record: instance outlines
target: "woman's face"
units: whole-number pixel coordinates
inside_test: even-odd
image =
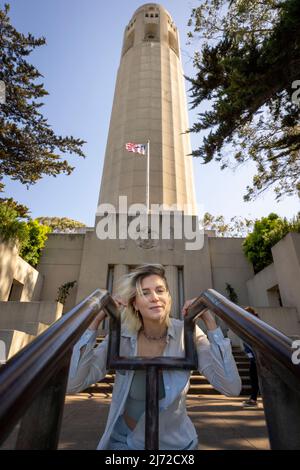
[[[171,298],[164,281],[159,275],[149,275],[141,281],[142,295],[137,294],[134,302],[133,303],[134,308],[139,311],[144,321],[156,321],[160,323],[164,323],[170,308]]]

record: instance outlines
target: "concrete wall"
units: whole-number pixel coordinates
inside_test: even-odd
[[[213,288],[222,294],[227,297],[228,295],[226,291],[226,283],[230,284],[234,289],[238,296],[238,303],[242,305],[248,305],[249,301],[248,293],[246,283],[254,274],[252,266],[247,260],[242,250],[243,238],[237,238],[209,237],[208,240],[212,274],[212,282]]]
[[[178,267],[183,270],[184,284],[184,298],[196,297],[202,291],[212,286],[212,279],[208,244],[207,241],[202,249],[195,251],[185,251],[186,240],[150,240],[143,243],[129,239],[125,240],[99,240],[94,232],[87,232],[85,236],[76,302],[77,303],[98,287],[105,289],[107,284],[107,274],[109,266],[114,266],[115,274],[118,270],[123,273],[127,270],[118,269],[122,266],[126,268],[146,263],[160,263],[164,265],[174,300],[174,315],[178,315],[179,306],[177,272]],[[114,286],[117,279],[115,275]]]
[[[2,350],[0,360],[0,364],[4,363],[14,355],[21,349],[31,342],[35,337],[35,336],[26,333],[21,331],[13,330],[0,330],[0,342],[5,345],[4,350],[4,355]]]
[[[274,261],[275,270],[283,305],[284,306],[296,307],[298,312],[299,318],[300,320],[300,233],[289,233],[271,249]]]
[[[38,269],[45,279],[41,295],[41,300],[54,301],[58,295],[58,289],[64,284],[75,280],[78,281],[81,267],[82,255],[85,237],[84,233],[78,234],[50,234],[47,241],[39,264]],[[70,294],[64,307],[64,311],[67,311],[75,305],[77,290],[76,286],[70,290]]]
[[[0,243],[0,301],[8,301],[12,285],[15,282],[18,286],[19,293],[18,300],[23,301],[30,301],[39,300],[43,282],[43,277],[40,273],[21,258],[18,253],[18,246],[14,243]]]
[[[296,338],[300,338],[300,322],[298,316],[297,310],[295,308],[281,307],[258,307],[252,304],[257,312],[261,320],[280,331],[286,335],[294,339]],[[237,346],[243,349],[244,347],[242,340],[234,333],[229,329],[228,336],[231,340],[233,346]]]
[[[255,307],[255,309],[262,320],[279,330],[288,336],[299,336],[300,339],[300,322],[296,308],[282,307],[275,308],[261,307]]]
[[[300,233],[289,233],[272,248],[272,253],[274,262],[255,275],[254,277],[247,282],[247,286],[249,295],[249,303],[252,305],[257,305],[261,307],[274,307],[276,304],[276,294],[275,289],[278,289],[283,307],[294,307],[298,313],[299,320],[300,318]]]
[[[23,324],[24,329],[20,331],[16,329],[0,329],[0,365],[3,361],[5,362],[28,344],[37,336],[47,329],[50,325],[43,323],[28,322]],[[4,344],[4,353],[3,350],[3,342]]]
[[[43,276],[35,269],[31,266],[19,256],[16,268],[14,275],[14,279],[15,279],[24,286],[22,292],[20,300],[22,302],[35,301],[39,300],[42,288],[43,282]]]
[[[18,246],[14,243],[5,243],[1,242],[0,245],[0,300],[7,300],[10,292],[11,286],[16,268],[18,259]]]
[[[53,301],[46,302],[13,302],[0,302],[0,329],[8,329],[24,331],[29,331],[28,328],[33,328],[33,324],[37,325],[41,323],[49,325],[61,317],[63,305]]]
[[[258,273],[251,279],[247,282],[247,286],[249,295],[249,305],[258,305],[262,307],[270,307],[270,300],[268,296],[268,290],[274,287],[278,282],[274,263],[271,264]]]

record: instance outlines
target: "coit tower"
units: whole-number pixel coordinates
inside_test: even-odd
[[[179,33],[169,13],[160,5],[153,3],[147,3],[136,10],[125,29],[120,65],[118,72],[100,189],[99,204],[109,203],[118,208],[119,196],[127,196],[127,204],[146,203],[146,188],[147,174],[149,174],[149,195],[150,209],[152,204],[175,207],[189,215],[196,215],[196,206],[190,140],[187,133],[188,125],[187,107],[180,51]],[[149,172],[147,172],[147,157],[126,151],[125,143],[145,144],[150,141],[149,164]]]

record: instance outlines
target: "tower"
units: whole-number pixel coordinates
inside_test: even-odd
[[[201,247],[183,231],[182,236],[178,237],[174,222],[181,217],[183,208],[186,221],[197,222],[190,141],[187,133],[188,125],[183,73],[181,63],[178,31],[167,11],[160,5],[149,3],[137,9],[125,30],[120,65],[118,73],[104,164],[99,203],[111,203],[113,207],[110,220],[127,228],[133,221],[121,211],[117,213],[120,196],[128,196],[128,205],[146,202],[146,157],[125,151],[125,143],[130,142],[144,144],[150,139],[150,204],[177,206],[179,213],[170,214],[170,234],[165,238],[162,228],[165,214],[152,214],[145,219],[157,219],[160,223],[146,231],[142,225],[136,232],[137,238],[130,236],[123,238],[117,230],[107,237],[101,238],[97,229],[103,220],[97,211],[96,225],[72,234],[51,233],[38,268],[44,279],[41,300],[56,299],[58,288],[76,279],[76,285],[68,298],[65,311],[74,306],[97,288],[107,289],[111,292],[116,292],[118,280],[136,266],[145,263],[160,263],[164,265],[172,299],[172,315],[178,319],[185,299],[194,298],[207,288],[213,288],[224,294],[226,282],[235,287],[241,303],[249,304],[246,282],[252,277],[251,267],[242,252],[242,243],[238,238],[226,239],[205,234]],[[190,205],[190,210],[184,210],[186,205]]]
[[[99,203],[109,203],[118,208],[118,196],[127,196],[128,205],[135,203],[146,203],[147,158],[137,156],[126,151],[125,142],[144,143],[150,142],[149,204],[176,205],[177,210],[185,210],[188,215],[196,214],[196,206],[190,140],[186,131],[188,127],[187,109],[179,42],[179,33],[170,15],[161,5],[149,3],[137,9],[125,29],[120,65],[118,72],[102,176]],[[188,210],[184,205],[189,205]]]

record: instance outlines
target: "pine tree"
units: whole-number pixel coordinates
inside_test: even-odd
[[[191,84],[190,90],[193,109],[206,103],[206,110],[199,114],[199,120],[189,129],[193,132],[206,132],[201,147],[193,151],[193,155],[202,159],[205,164],[213,160],[219,161],[222,169],[238,165],[251,160],[256,163],[257,172],[253,179],[252,187],[248,185],[245,200],[253,199],[270,187],[274,188],[277,200],[284,195],[300,194],[300,109],[299,90],[295,89],[300,86],[300,0],[204,0],[199,7],[193,9],[189,25],[193,28],[189,35],[195,41],[201,41],[201,48],[194,55],[195,78],[188,78]],[[207,99],[211,106],[207,110]]]
[[[43,83],[36,83],[42,76],[36,68],[28,62],[27,58],[34,49],[45,44],[45,38],[36,38],[30,34],[26,36],[16,30],[11,23],[8,15],[9,6],[5,4],[4,9],[0,9],[0,80],[1,88],[0,113],[0,192],[4,186],[1,182],[3,176],[7,176],[24,184],[29,185],[34,184],[45,175],[55,176],[62,173],[70,174],[74,169],[62,156],[67,153],[74,154],[84,157],[82,147],[85,142],[80,139],[56,135],[47,120],[43,116],[39,109],[44,105],[40,100],[48,94],[44,87]]]

